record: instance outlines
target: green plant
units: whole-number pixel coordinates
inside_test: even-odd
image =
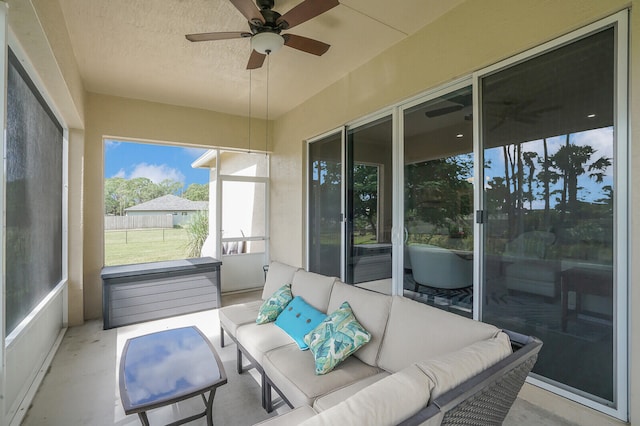
[[[186,245],[187,255],[189,257],[200,257],[202,248],[209,233],[208,212],[204,211],[200,211],[193,216],[190,221],[186,224],[185,229],[187,233],[188,240]]]

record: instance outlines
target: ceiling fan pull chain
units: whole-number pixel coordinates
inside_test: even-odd
[[[249,123],[248,127],[249,147],[249,151],[247,152],[251,153],[251,124],[252,102],[252,71],[250,68],[249,73],[249,112],[248,117]]]
[[[269,110],[269,80],[270,60],[270,56],[271,55],[267,54],[267,64],[266,71],[267,75],[266,82],[266,107],[265,140],[265,156],[268,151],[268,132]]]

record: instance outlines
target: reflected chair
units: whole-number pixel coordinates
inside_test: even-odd
[[[468,287],[473,284],[473,259],[470,252],[462,255],[448,249],[431,245],[423,244],[408,245],[408,249],[411,265],[413,278],[417,285],[421,285],[441,289],[458,289]]]

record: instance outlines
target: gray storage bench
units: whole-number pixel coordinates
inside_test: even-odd
[[[218,308],[220,304],[220,261],[210,257],[197,258],[106,267],[102,269],[103,293],[103,317],[104,329],[211,309]]]

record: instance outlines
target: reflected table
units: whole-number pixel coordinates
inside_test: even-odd
[[[170,425],[179,425],[206,416],[208,425],[212,425],[212,404],[217,388],[227,383],[225,371],[218,355],[210,342],[197,327],[186,327],[166,330],[129,339],[125,344],[120,363],[119,382],[121,398],[126,415],[137,413],[143,425],[149,425],[147,411],[194,397],[201,396],[205,404],[205,411],[177,421]]]
[[[568,304],[568,295],[571,290],[576,293],[575,310],[576,317],[581,310],[581,300],[583,296],[588,294],[598,296],[606,297],[611,305],[613,304],[613,268],[609,265],[596,265],[580,264],[576,266],[569,267],[561,272],[561,290],[562,300],[561,323],[562,331],[567,331],[567,326],[569,313]]]

